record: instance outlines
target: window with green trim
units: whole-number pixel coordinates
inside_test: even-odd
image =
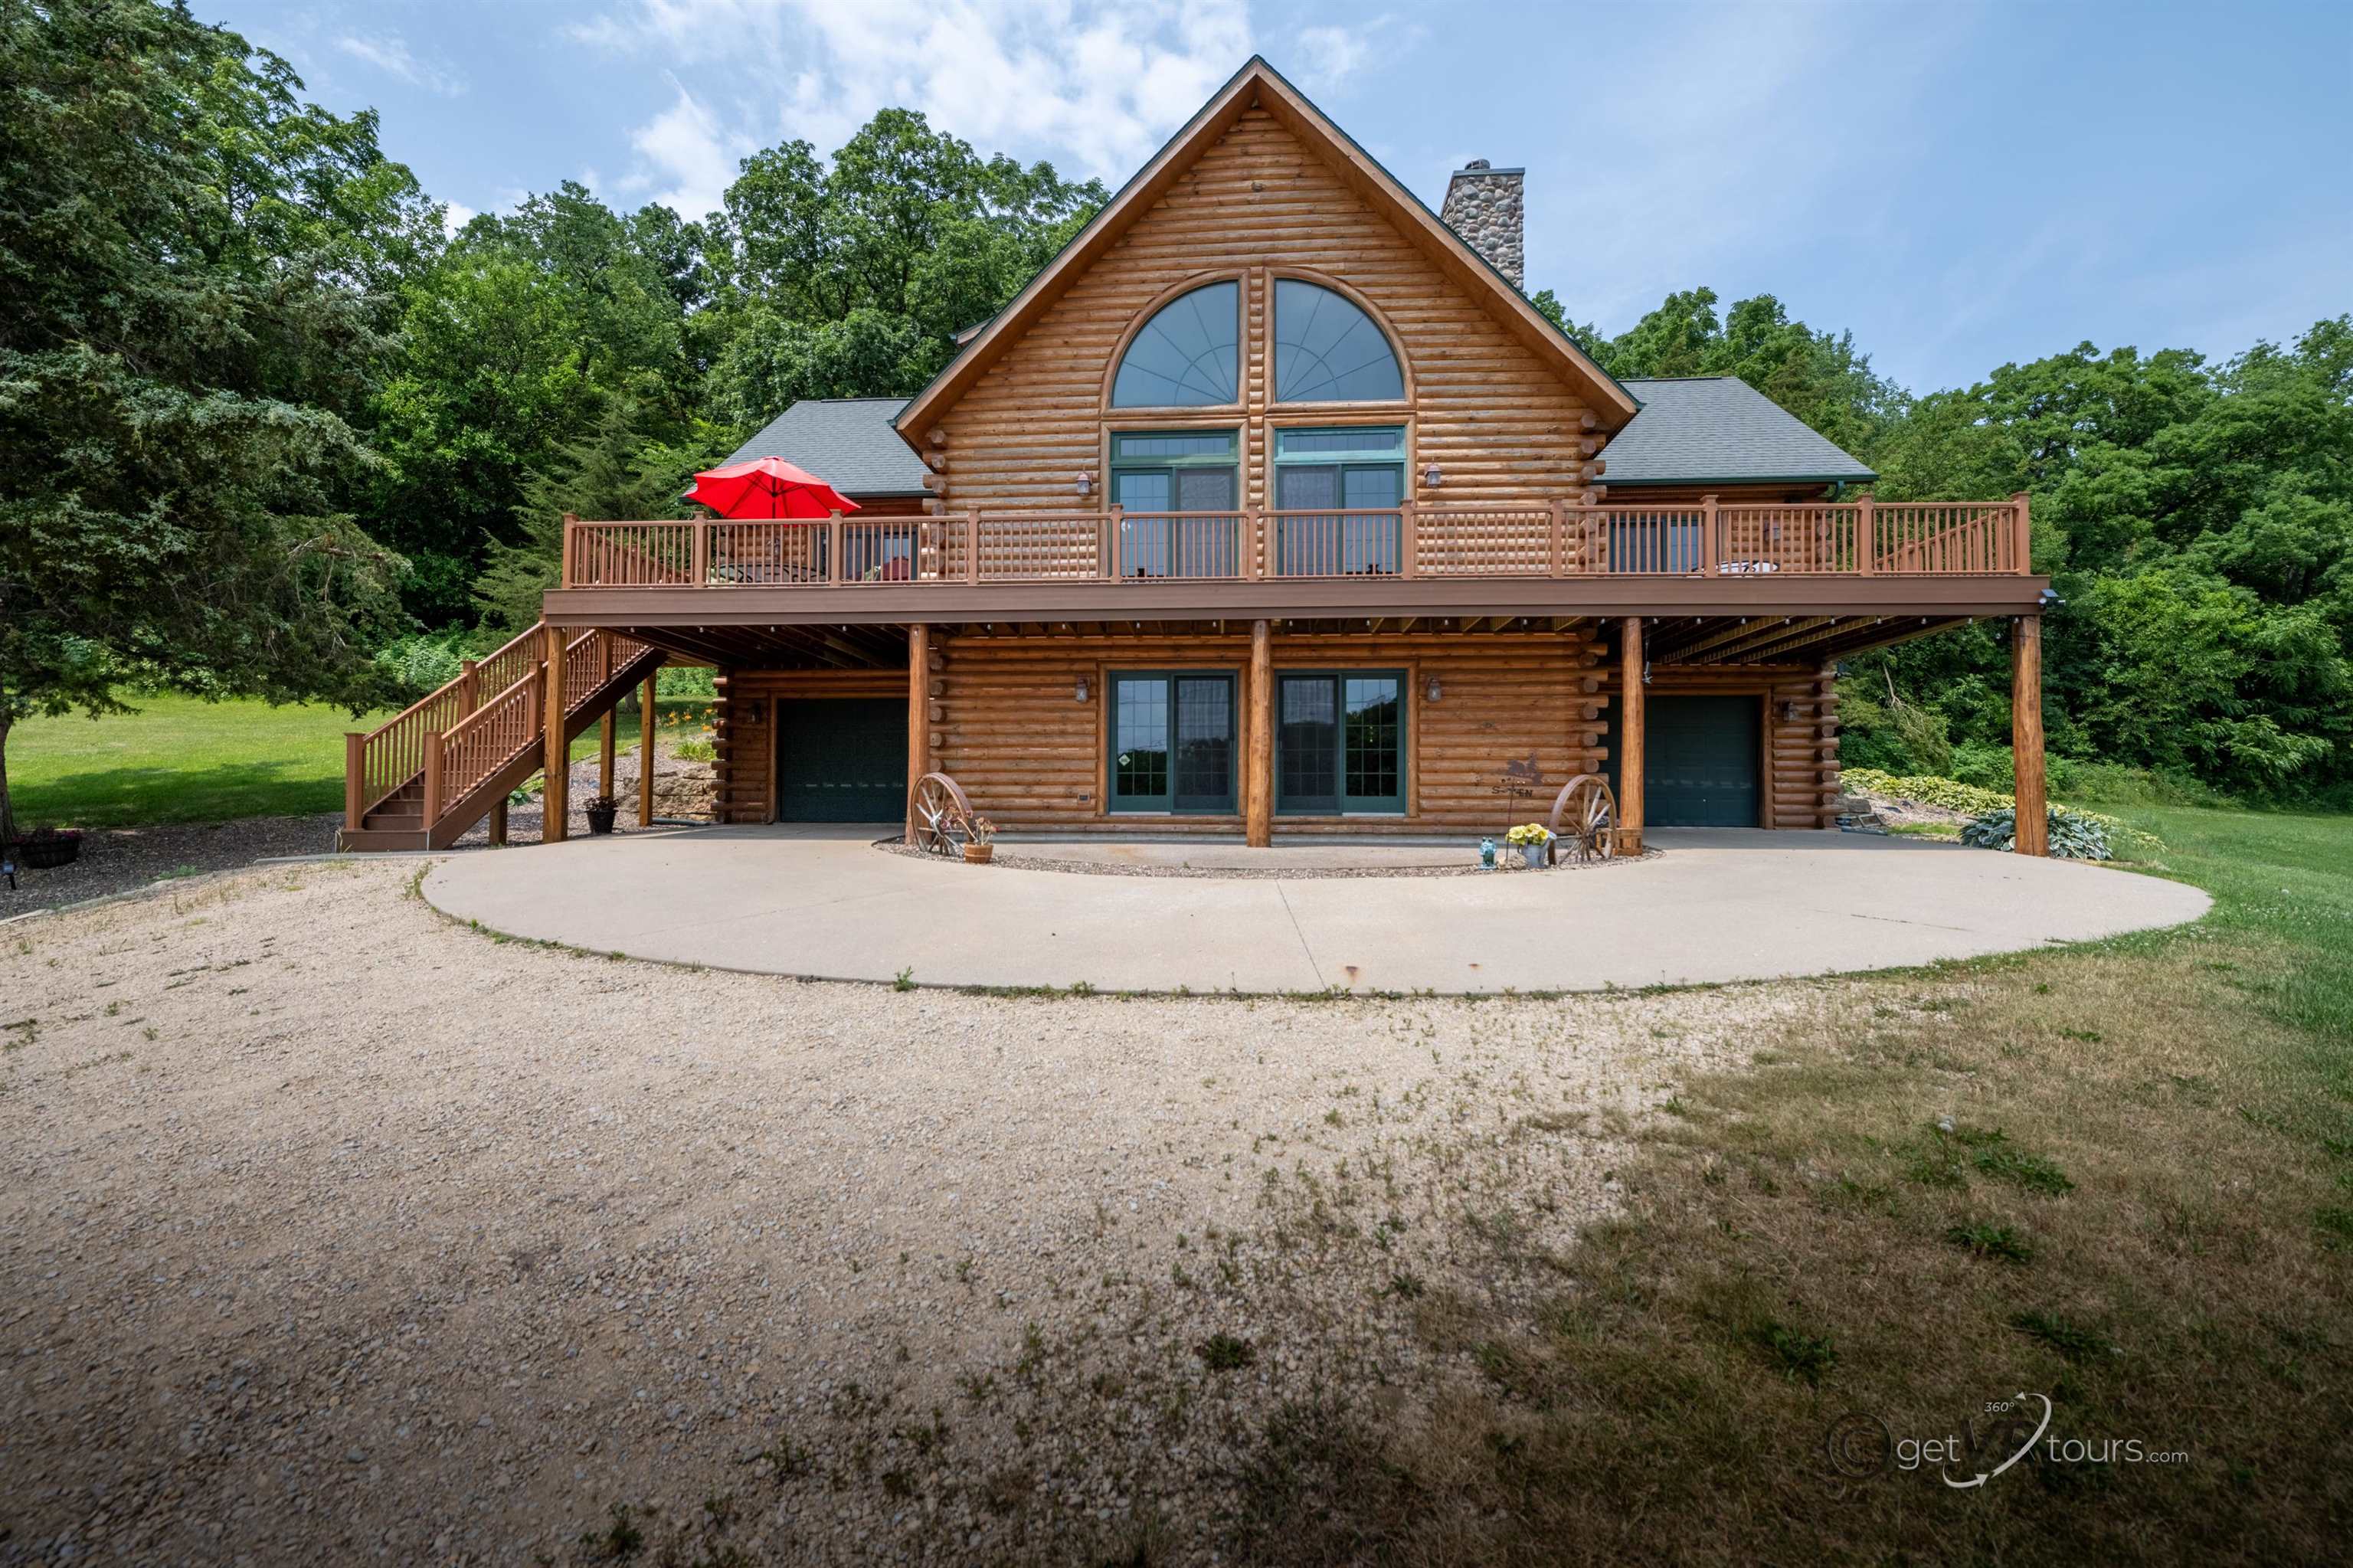
[[[1127,577],[1239,576],[1239,432],[1230,430],[1120,432],[1112,437],[1110,499],[1128,514],[1120,525],[1120,574]]]
[[[1232,672],[1116,672],[1107,676],[1111,750],[1109,755],[1106,801],[1111,811],[1224,814],[1235,811],[1236,676]]]
[[[1276,429],[1273,452],[1275,504],[1282,514],[1277,531],[1278,576],[1394,575],[1399,568],[1402,527],[1398,513],[1405,496],[1405,432],[1401,425]]]
[[[1285,814],[1403,813],[1406,809],[1406,736],[1407,674],[1401,670],[1280,673],[1276,691],[1276,810]]]

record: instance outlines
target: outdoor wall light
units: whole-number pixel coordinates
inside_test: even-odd
[[[1442,471],[1440,464],[1432,463],[1424,470],[1423,482],[1428,487],[1436,488],[1442,484]]]
[[[1799,717],[1799,704],[1794,700],[1785,700],[1781,705],[1780,717],[1784,723],[1796,723]]]
[[[1083,704],[1088,700],[1088,682],[1082,676],[1076,680],[1074,689],[1074,701]]]
[[[1093,482],[1092,473],[1082,471],[1076,475],[1076,493],[1082,496],[1091,493]]]
[[[1432,703],[1439,702],[1442,695],[1442,687],[1440,679],[1433,675],[1429,680],[1426,686],[1426,699]]]

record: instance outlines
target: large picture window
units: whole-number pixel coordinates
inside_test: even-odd
[[[1238,403],[1240,380],[1240,286],[1229,280],[1194,289],[1161,307],[1131,339],[1114,377],[1111,403],[1115,408],[1220,407]]]
[[[1403,813],[1406,808],[1406,673],[1399,671],[1283,673],[1276,677],[1276,810],[1287,814]]]
[[[1114,673],[1108,679],[1110,709],[1107,806],[1112,811],[1227,814],[1236,810],[1235,768],[1236,738],[1235,675],[1227,672]]]
[[[1335,291],[1299,280],[1278,279],[1274,290],[1274,347],[1275,400],[1280,403],[1401,400],[1405,395],[1401,366],[1384,332],[1360,307]]]

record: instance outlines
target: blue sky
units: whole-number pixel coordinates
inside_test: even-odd
[[[661,199],[693,216],[715,203],[744,153],[796,136],[828,153],[879,106],[912,105],[975,145],[1120,182],[1252,50],[1263,53],[1435,207],[1450,170],[1474,155],[1529,168],[1528,287],[1555,289],[1575,317],[1620,332],[1672,289],[1709,284],[1726,301],[1770,291],[1815,327],[1851,328],[1881,371],[1924,391],[2089,340],[2227,353],[2353,308],[2353,5],[1753,4],[1282,5],[1221,0],[192,0],[196,12],[288,57],[327,107],[381,111],[383,143],[457,213],[498,208],[570,176],[625,207]]]

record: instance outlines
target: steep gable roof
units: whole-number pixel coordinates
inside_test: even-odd
[[[813,473],[849,497],[922,495],[924,464],[893,434],[892,420],[907,401],[900,397],[797,400],[741,446],[726,461],[733,463],[766,456],[781,457]]]
[[[1744,482],[1868,482],[1876,477],[1873,471],[1744,381],[1735,376],[1630,379],[1624,384],[1642,401],[1641,412],[1606,447],[1606,482],[1609,487]]]
[[[974,334],[959,353],[898,417],[896,429],[909,446],[916,447],[929,425],[976,381],[1001,351],[1157,200],[1200,155],[1252,108],[1261,108],[1332,166],[1356,195],[1390,221],[1472,295],[1482,301],[1514,336],[1577,388],[1606,429],[1618,429],[1637,412],[1638,402],[1411,193],[1261,58],[1254,55],[1003,310]]]

